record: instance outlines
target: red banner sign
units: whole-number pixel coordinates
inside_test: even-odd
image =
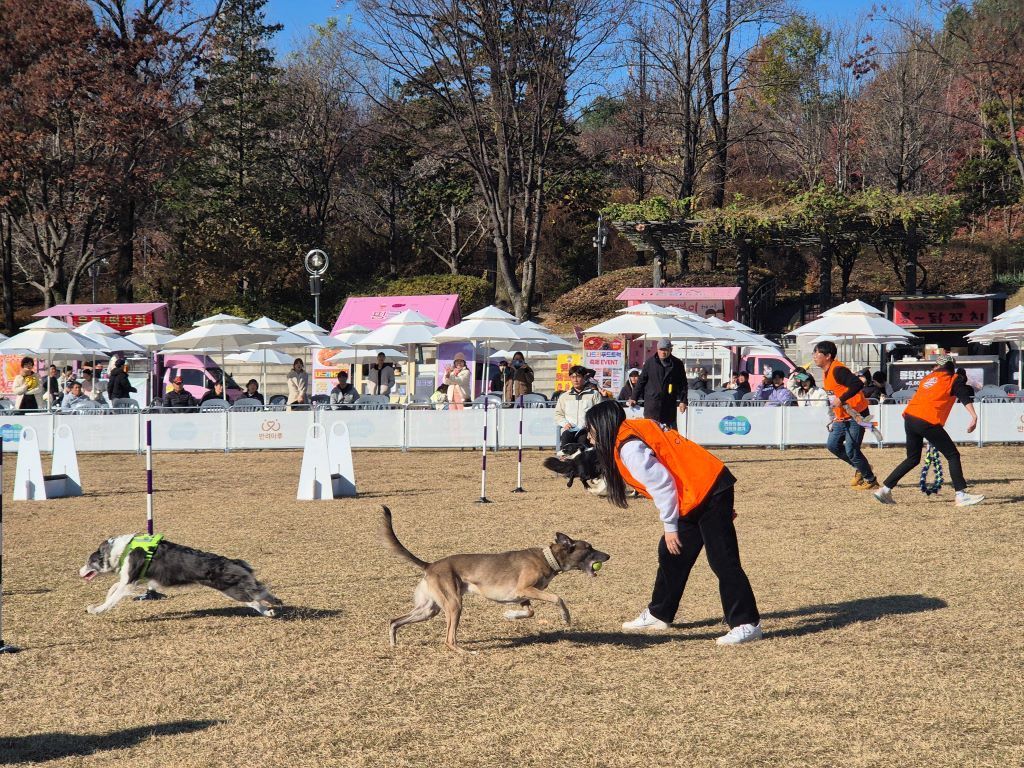
[[[94,320],[101,322],[116,330],[126,331],[146,325],[153,322],[153,313],[141,313],[137,314],[107,315],[72,315],[74,326],[80,326]]]
[[[900,326],[921,329],[957,328],[975,329],[990,322],[990,304],[988,299],[950,299],[921,299],[899,300],[894,302],[893,321]]]

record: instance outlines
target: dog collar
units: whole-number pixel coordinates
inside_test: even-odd
[[[544,557],[548,565],[557,572],[561,572],[563,569],[554,556],[550,546],[545,546],[542,551]]]

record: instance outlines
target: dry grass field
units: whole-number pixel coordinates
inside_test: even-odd
[[[134,455],[86,455],[81,458],[85,497],[46,503],[5,503],[4,636],[25,650],[0,659],[0,765],[141,766],[663,766],[1020,766],[1024,761],[1024,630],[1021,626],[1024,447],[964,448],[965,472],[988,501],[975,509],[955,510],[948,487],[928,500],[911,483],[897,492],[898,506],[884,507],[847,486],[850,473],[823,450],[735,450],[719,452],[737,476],[737,522],[743,558],[762,610],[766,641],[729,649],[712,642],[723,630],[716,584],[702,556],[695,569],[674,628],[656,635],[626,635],[618,627],[647,604],[661,524],[646,500],[620,511],[545,472],[539,451],[526,453],[525,495],[514,495],[515,453],[490,459],[489,506],[479,505],[479,456],[469,452],[357,452],[358,500],[295,502],[299,453],[159,454],[155,457],[157,528],[172,540],[249,561],[289,607],[279,619],[265,619],[205,588],[176,590],[163,602],[123,602],[106,615],[90,616],[84,606],[101,601],[110,578],[83,583],[76,571],[105,536],[144,529],[144,459]],[[498,605],[468,596],[459,639],[476,654],[458,657],[442,648],[443,619],[404,628],[394,651],[386,644],[386,620],[407,611],[419,573],[378,544],[379,504],[392,507],[398,536],[425,560],[460,551],[495,551],[547,544],[559,530],[613,554],[598,578],[561,574],[552,585],[573,611],[574,624],[566,629],[552,606],[540,605],[535,620],[508,622]],[[900,450],[868,451],[879,471],[892,469]],[[14,458],[8,458],[4,495],[9,501]]]

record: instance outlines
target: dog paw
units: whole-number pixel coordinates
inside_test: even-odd
[[[277,616],[277,612],[273,609],[265,609],[263,612],[263,616],[272,618]]]
[[[101,606],[93,605],[89,605],[86,609],[89,614],[97,614],[101,612]]]
[[[530,618],[534,615],[533,611],[528,609],[512,609],[504,612],[505,618],[509,620],[517,620]]]

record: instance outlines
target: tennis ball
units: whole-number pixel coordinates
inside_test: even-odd
[[[591,567],[594,572],[598,571],[601,569],[602,563],[600,562],[594,562]]]

